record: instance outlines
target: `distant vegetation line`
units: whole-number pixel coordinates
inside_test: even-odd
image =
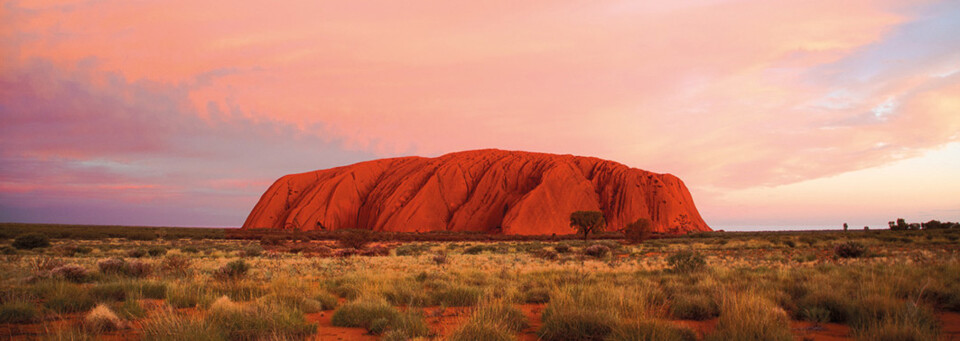
[[[29,223],[0,223],[0,239],[9,239],[25,233],[40,233],[50,238],[61,239],[94,240],[121,238],[130,240],[225,239],[258,240],[268,237],[295,240],[339,240],[346,230],[324,231],[313,231],[257,229],[187,227],[171,227],[104,225],[41,224]],[[479,232],[452,232],[442,231],[419,233],[397,232],[382,232],[374,234],[376,239],[382,241],[540,241],[581,239],[582,235],[576,234],[573,229],[569,235],[502,235]],[[774,236],[800,236],[814,233],[821,234],[866,233],[881,239],[894,239],[909,233],[919,233],[924,230],[907,229],[879,230],[853,230],[845,231],[839,230],[817,230],[701,232],[678,236],[653,233],[649,238],[656,239],[672,237],[687,238],[761,237]],[[623,233],[614,231],[591,234],[591,239],[624,239]],[[949,229],[957,228],[956,223],[948,223]]]

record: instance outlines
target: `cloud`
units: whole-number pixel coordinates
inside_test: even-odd
[[[243,112],[224,113],[213,103],[203,118],[191,107],[187,88],[142,81],[131,82],[116,74],[99,72],[87,62],[65,70],[48,61],[35,59],[0,77],[4,89],[0,96],[0,189],[0,215],[6,220],[34,220],[41,217],[48,222],[67,222],[236,226],[242,222],[244,213],[251,208],[259,194],[276,178],[283,174],[336,166],[371,158],[370,154],[344,149],[336,138],[321,138],[304,132],[291,124],[244,116]],[[92,211],[78,214],[82,206]],[[116,212],[120,207],[128,213]]]
[[[706,192],[782,186],[872,168],[917,156],[957,140],[960,123],[957,106],[960,83],[960,5],[950,1],[676,1],[664,3],[558,1],[549,3],[420,1],[384,4],[355,1],[347,3],[297,2],[273,5],[247,1],[178,2],[82,1],[51,5],[10,1],[0,8],[0,29],[2,140],[5,189],[26,199],[30,183],[90,185],[87,194],[163,193],[231,196],[231,207],[252,206],[257,188],[239,186],[248,181],[260,184],[283,174],[343,164],[367,158],[413,154],[436,155],[452,151],[490,147],[597,156],[645,169],[678,174],[693,190]],[[110,177],[134,190],[102,188]],[[63,169],[58,172],[31,172],[26,169]]]

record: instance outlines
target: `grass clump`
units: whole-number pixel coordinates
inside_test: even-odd
[[[196,319],[185,316],[172,311],[168,310],[146,321],[143,327],[143,341],[169,341],[192,340],[217,341],[225,341],[229,339],[220,329],[204,320]]]
[[[302,311],[281,305],[269,304],[255,304],[247,306],[232,301],[224,295],[212,303],[205,320],[209,324],[218,328],[231,340],[259,340],[271,337],[278,338],[301,338],[316,332],[317,325],[307,321]]]
[[[606,341],[636,341],[640,340],[647,341],[693,341],[697,340],[697,336],[695,332],[689,328],[677,326],[670,322],[659,320],[647,320],[643,321],[634,321],[630,323],[624,323],[616,327],[610,336]]]
[[[340,327],[358,327],[369,328],[374,320],[383,319],[390,321],[397,319],[400,314],[398,310],[382,299],[361,299],[359,300],[350,302],[337,309],[332,317],[332,325]]]
[[[674,296],[669,305],[670,314],[677,319],[692,320],[698,320],[698,321],[710,319],[719,316],[719,308],[715,302],[706,294],[699,293],[695,294],[679,294]]]
[[[686,250],[675,253],[667,258],[668,264],[674,272],[685,273],[697,271],[706,267],[705,257],[699,252],[691,250]]]
[[[434,301],[449,307],[470,306],[476,305],[479,301],[482,295],[482,290],[476,287],[464,285],[452,285],[434,293]]]
[[[199,286],[193,285],[177,284],[167,288],[166,293],[166,302],[176,308],[188,308],[195,307],[200,304],[211,302],[212,298],[208,292],[203,288]]]
[[[472,341],[477,340],[500,341],[511,341],[517,339],[513,332],[496,322],[483,320],[471,320],[454,330],[447,338],[448,341]]]
[[[91,309],[94,305],[95,301],[87,289],[75,284],[61,281],[56,281],[40,284],[37,288],[43,301],[43,306],[52,311],[59,313],[70,313],[84,311]]]
[[[32,303],[25,300],[12,300],[0,304],[0,323],[13,323],[18,324],[27,323],[31,323],[39,319],[40,314],[35,304]]]
[[[766,340],[775,341],[779,340],[790,341],[794,339],[791,333],[787,315],[782,309],[771,302],[755,293],[742,293],[729,296],[722,302],[720,316],[715,333],[708,336],[706,340]]]
[[[250,266],[242,259],[238,259],[228,263],[222,267],[217,270],[214,274],[214,278],[221,280],[236,280],[245,277],[250,268]]]
[[[558,289],[551,296],[551,300],[547,307],[542,314],[543,324],[538,333],[540,339],[549,341],[556,340],[603,340],[612,333],[619,322],[619,314],[630,314],[627,310],[622,311],[618,310],[626,308],[614,301],[616,297],[622,297],[619,293],[606,287],[596,286],[589,286],[583,287],[577,286]]]
[[[121,320],[113,311],[106,306],[101,304],[96,307],[84,316],[83,322],[83,326],[85,330],[95,333],[100,333],[120,329],[121,325]]]

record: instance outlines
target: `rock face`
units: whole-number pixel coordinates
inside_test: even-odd
[[[243,228],[299,229],[303,230],[357,228],[379,231],[412,232],[443,231],[477,231],[495,233],[533,235],[568,234],[576,232],[569,225],[569,215],[576,210],[603,211],[608,231],[617,230],[640,218],[650,219],[656,232],[711,231],[699,214],[687,189],[681,180],[671,174],[659,174],[628,167],[622,164],[591,157],[497,150],[479,150],[447,154],[436,158],[408,157],[375,160],[342,167],[283,176],[265,192],[244,223]]]

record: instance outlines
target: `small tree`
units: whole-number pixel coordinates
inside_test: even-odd
[[[843,230],[844,232],[848,231],[848,225],[847,223],[843,223]]]
[[[570,219],[570,226],[576,229],[579,233],[583,235],[583,239],[587,241],[590,232],[603,232],[605,223],[602,213],[598,211],[576,211],[571,214]]]
[[[631,243],[640,243],[650,238],[652,231],[652,224],[650,220],[645,218],[641,218],[636,221],[628,225],[624,230],[624,234],[626,239]]]

